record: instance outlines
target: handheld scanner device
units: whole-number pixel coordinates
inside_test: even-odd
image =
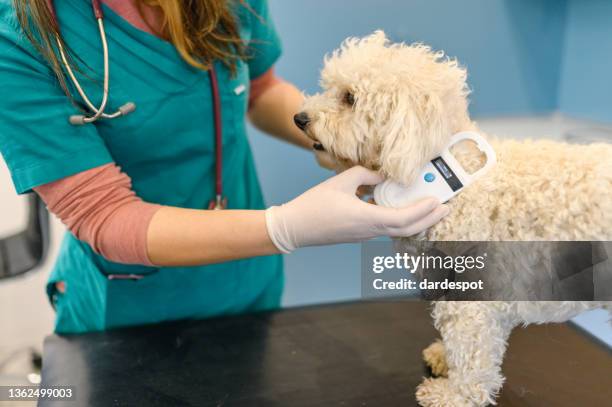
[[[377,204],[389,207],[402,207],[425,197],[437,197],[441,203],[445,203],[493,167],[496,163],[496,155],[490,144],[480,135],[474,132],[465,131],[455,134],[440,156],[430,161],[422,170],[413,184],[408,187],[393,181],[388,180],[376,186],[374,193],[374,198]],[[475,142],[480,151],[486,155],[486,164],[472,175],[467,172],[450,152],[450,148],[457,143],[464,140],[471,140]]]

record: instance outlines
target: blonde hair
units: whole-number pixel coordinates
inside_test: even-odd
[[[138,8],[144,17],[143,7],[148,6],[157,8],[161,11],[162,19],[161,26],[157,34],[171,42],[185,61],[198,69],[208,70],[214,60],[221,60],[235,74],[237,60],[246,58],[245,45],[239,35],[239,28],[232,10],[231,0],[136,0]],[[69,95],[65,74],[57,53],[56,37],[67,52],[68,61],[72,69],[80,71],[75,63],[76,58],[64,41],[47,0],[13,0],[19,22],[27,38],[44,58],[52,69],[61,87]],[[235,0],[237,4],[250,10],[243,0]]]

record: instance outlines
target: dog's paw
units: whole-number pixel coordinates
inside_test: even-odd
[[[473,407],[474,405],[466,401],[450,384],[449,380],[446,378],[427,378],[417,387],[416,396],[417,400],[422,407]]]
[[[435,376],[441,376],[446,377],[448,374],[448,367],[446,361],[446,352],[443,344],[441,340],[437,340],[422,351],[423,358],[426,363],[431,369],[432,374]]]
[[[496,404],[493,396],[482,384],[454,383],[447,378],[427,378],[417,387],[416,396],[417,400],[422,407],[482,407]]]

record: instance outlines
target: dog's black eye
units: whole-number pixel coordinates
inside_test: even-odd
[[[346,91],[343,96],[343,101],[346,105],[351,106],[351,107],[355,105],[355,97],[353,93],[349,91]]]

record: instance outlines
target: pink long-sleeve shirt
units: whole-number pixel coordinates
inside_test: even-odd
[[[47,205],[49,210],[57,216],[77,238],[88,243],[95,252],[110,260],[122,263],[152,265],[147,252],[147,235],[148,227],[154,215],[162,206],[145,202],[137,196],[132,189],[131,179],[116,164],[110,163],[34,188],[35,191]],[[155,35],[155,29],[159,27],[161,16],[156,8],[143,7],[144,20],[133,0],[104,0],[103,2],[137,28]],[[249,105],[268,89],[281,81],[275,75],[271,69],[251,82]]]

